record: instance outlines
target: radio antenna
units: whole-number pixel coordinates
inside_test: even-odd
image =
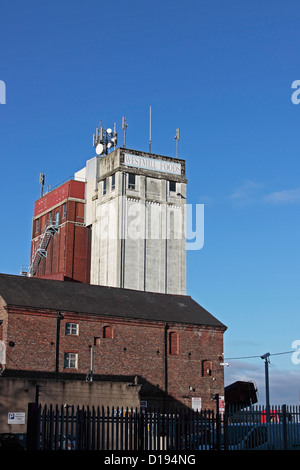
[[[179,128],[177,128],[176,131],[175,139],[176,141],[176,158],[178,158],[178,147],[180,138],[179,133]]]
[[[122,128],[124,131],[124,142],[123,147],[126,148],[126,127],[127,129],[126,117],[123,116],[122,119]]]
[[[149,121],[149,153],[151,153],[151,107],[150,105]]]

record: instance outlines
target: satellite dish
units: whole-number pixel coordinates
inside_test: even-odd
[[[107,130],[107,134],[112,134],[112,129],[108,128]]]
[[[112,147],[112,143],[110,141],[107,145],[107,148],[111,148]]]
[[[97,155],[101,155],[103,152],[104,148],[103,144],[99,143],[98,145],[97,143],[96,149],[96,153]]]

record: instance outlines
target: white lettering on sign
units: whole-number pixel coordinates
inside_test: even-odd
[[[8,424],[25,424],[25,412],[9,412],[8,415]]]
[[[170,173],[178,175],[181,175],[181,164],[179,163],[172,162],[156,159],[133,155],[125,153],[125,157],[124,162],[126,165],[145,169],[163,172]]]

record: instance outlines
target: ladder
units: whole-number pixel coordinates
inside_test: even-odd
[[[40,243],[38,247],[34,252],[32,257],[30,267],[29,265],[28,276],[30,277],[34,276],[38,267],[39,263],[41,259],[46,257],[47,255],[47,248],[50,240],[52,236],[54,236],[59,230],[59,226],[51,223],[50,223],[46,225],[44,232],[41,238]]]

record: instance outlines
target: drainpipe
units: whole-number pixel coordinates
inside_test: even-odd
[[[59,362],[60,336],[60,327],[61,319],[63,319],[63,316],[60,311],[57,311],[56,324],[56,332],[55,351],[55,374],[57,375],[59,371]]]
[[[166,322],[164,325],[164,390],[167,395],[168,391],[168,364],[167,359],[168,347],[168,343],[167,338],[168,325]]]

